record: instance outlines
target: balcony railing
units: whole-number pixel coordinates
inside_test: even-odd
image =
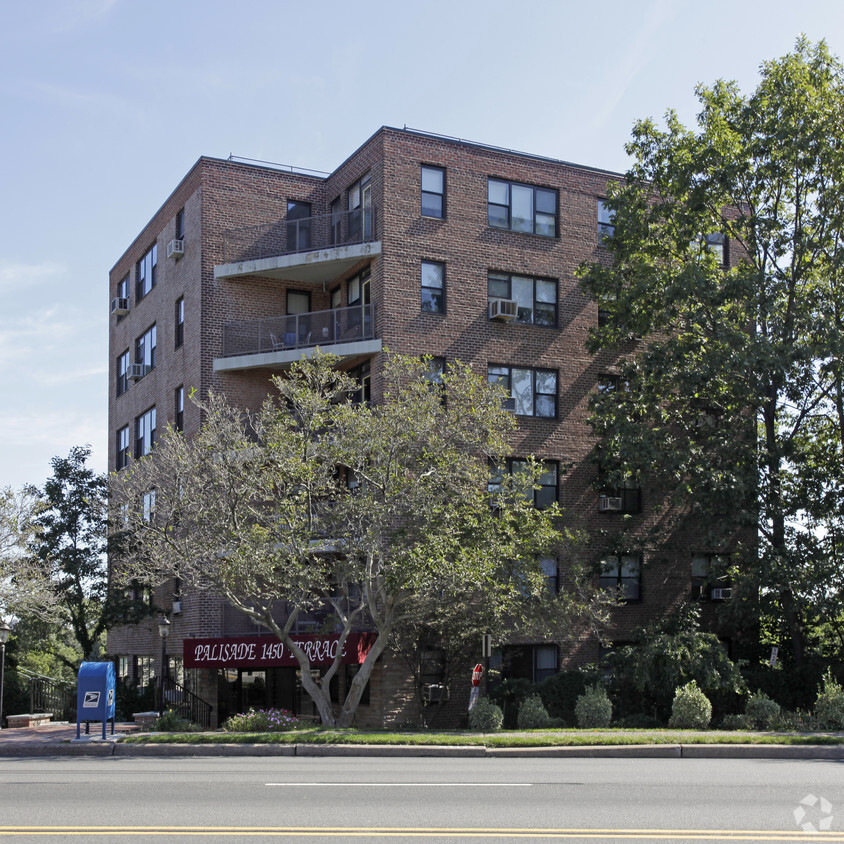
[[[370,208],[295,219],[286,218],[274,223],[228,230],[224,234],[224,244],[223,257],[224,263],[234,263],[299,253],[347,245],[376,241],[376,208]]]
[[[223,328],[222,356],[228,357],[357,342],[375,338],[375,317],[374,306],[370,304],[330,310],[228,323]]]

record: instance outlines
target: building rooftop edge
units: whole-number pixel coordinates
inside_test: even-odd
[[[401,128],[382,125],[330,172],[310,170],[253,159],[234,156],[232,154],[227,158],[205,155],[200,156],[139,231],[137,235],[110,268],[109,276],[124,259],[127,253],[131,251],[148,227],[199,166],[205,161],[234,166],[254,168],[276,172],[290,173],[297,176],[318,181],[325,181],[337,172],[380,134],[387,133],[394,133],[432,139],[447,143],[560,165],[589,172],[621,178],[625,175],[620,172],[507,148],[417,129],[406,126]]]

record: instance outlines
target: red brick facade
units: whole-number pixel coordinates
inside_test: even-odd
[[[235,320],[254,320],[286,314],[286,291],[309,292],[311,313],[332,308],[331,293],[339,287],[342,307],[348,303],[348,280],[368,268],[377,340],[391,351],[416,355],[424,353],[469,363],[482,375],[490,364],[556,371],[557,379],[555,418],[521,417],[511,452],[560,462],[559,501],[572,523],[598,535],[612,530],[614,515],[599,512],[593,469],[586,459],[593,443],[587,421],[589,397],[614,361],[607,353],[593,358],[585,349],[588,330],[597,322],[597,307],[580,292],[574,273],[580,262],[609,259],[598,238],[597,205],[614,173],[404,130],[382,128],[330,175],[323,177],[202,157],[115,265],[110,276],[110,300],[118,295],[118,283],[129,274],[131,306],[126,317],[111,317],[110,440],[109,469],[116,469],[117,431],[128,425],[133,449],[136,417],[155,405],[158,432],[175,419],[174,389],[218,390],[244,406],[255,409],[267,391],[269,376],[283,365],[271,362],[235,370],[221,368],[224,325]],[[245,274],[231,253],[232,231],[264,226],[280,238],[290,200],[311,203],[313,241],[326,242],[332,201],[347,210],[349,187],[369,174],[373,249],[358,262],[321,270],[322,281],[303,280],[306,254],[288,279],[283,272]],[[647,559],[642,569],[641,600],[618,606],[611,635],[623,641],[631,630],[689,597],[692,547],[685,547],[673,557]],[[510,273],[552,281],[556,287],[556,325],[548,326],[488,319],[488,273]],[[556,191],[556,236],[511,231],[488,225],[488,180]],[[181,614],[171,616],[170,654],[178,654],[186,636],[230,636],[254,632],[254,627],[208,594],[184,590]],[[360,724],[379,724],[413,719],[413,692],[397,659],[385,659],[372,678],[370,704],[360,708]],[[157,328],[156,367],[117,397],[117,357],[127,349],[134,362],[136,339],[154,323]],[[155,655],[161,649],[154,623],[111,631],[108,651],[115,656]],[[421,261],[440,262],[444,267],[444,313],[425,313],[420,306]],[[432,165],[445,173],[444,214],[442,220],[421,214],[421,166]],[[136,264],[155,242],[158,252],[156,285],[142,300],[135,300]],[[599,641],[587,635],[557,662],[563,665],[597,660]],[[378,401],[380,352],[364,354],[351,349],[348,366],[371,360],[373,400]],[[180,209],[184,209],[184,255],[177,259],[166,255]],[[175,306],[185,298],[184,344],[175,346]],[[216,679],[210,675],[197,679],[199,692],[217,706]],[[188,433],[199,425],[198,411],[186,400],[184,426]],[[645,526],[649,517],[645,490],[642,514],[629,517]],[[265,230],[257,228],[237,236],[247,241]]]

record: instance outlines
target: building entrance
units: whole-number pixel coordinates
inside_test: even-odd
[[[278,708],[288,710],[300,718],[311,719],[316,716],[316,710],[310,697],[301,685],[300,670],[292,668],[242,669],[236,668],[218,668],[218,723],[222,724],[229,716],[247,712],[249,708],[259,709]]]

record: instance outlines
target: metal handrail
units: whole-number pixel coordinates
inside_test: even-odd
[[[43,712],[50,712],[55,720],[66,721],[73,721],[76,717],[76,689],[73,683],[53,678],[19,667],[13,670],[21,677],[29,683],[29,709],[30,713]]]
[[[191,721],[206,729],[210,729],[211,725],[212,705],[189,690],[185,686],[166,676],[163,683],[164,699],[164,708],[174,711],[181,717]]]
[[[306,313],[250,320],[233,321],[224,325],[222,356],[228,357],[305,348],[323,347],[375,338],[375,306],[368,304]]]
[[[376,224],[377,218],[375,206],[296,219],[285,218],[273,223],[230,229],[223,233],[223,262],[230,263],[308,252],[331,247],[370,242],[377,240]]]

